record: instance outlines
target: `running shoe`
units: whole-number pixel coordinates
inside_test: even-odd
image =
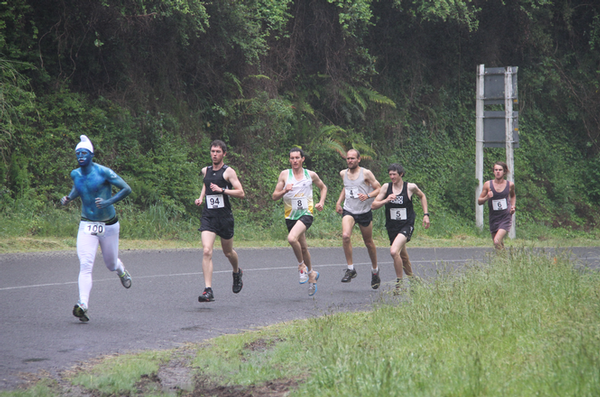
[[[132,279],[128,271],[124,269],[124,270],[123,274],[119,276],[120,278],[121,284],[122,282],[123,287],[127,288],[127,289],[131,287],[132,283]]]
[[[90,320],[90,318],[87,312],[88,311],[86,307],[80,302],[79,302],[74,306],[73,310],[73,314],[76,318],[77,316],[81,322],[86,322]]]
[[[302,265],[302,267],[298,269],[299,275],[299,282],[300,284],[304,284],[308,282],[309,277],[307,271],[306,265]]]
[[[243,272],[241,268],[239,268],[237,273],[233,273],[233,284],[232,289],[233,293],[238,293],[242,290],[243,284],[242,278],[243,274]]]
[[[211,288],[205,288],[202,294],[198,297],[198,301],[201,302],[211,302],[215,300],[214,297],[213,292]]]
[[[317,291],[317,285],[316,281],[319,279],[320,273],[315,271],[316,275],[315,279],[315,283],[313,283],[309,282],[309,286],[308,293],[309,296],[314,296]]]
[[[403,279],[401,278],[397,278],[396,281],[394,291],[393,290],[393,295],[399,295],[401,294],[403,289],[404,289],[403,283]]]
[[[381,281],[379,275],[379,270],[376,272],[372,272],[372,274],[371,285],[372,289],[378,289],[380,285]]]
[[[355,269],[349,270],[351,269],[346,269],[345,274],[341,281],[341,282],[346,283],[348,283],[352,281],[350,280],[356,277],[357,277],[357,273]]]

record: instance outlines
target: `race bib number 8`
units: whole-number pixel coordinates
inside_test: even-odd
[[[503,199],[496,200],[492,200],[492,206],[493,210],[498,211],[502,210],[506,210],[508,208],[507,201],[504,197]]]
[[[308,210],[308,201],[306,197],[294,197],[291,202],[292,206],[292,210],[296,211],[297,210]]]
[[[219,195],[207,195],[206,198],[206,207],[210,209],[224,208],[224,198],[222,194],[217,194]]]
[[[98,236],[104,236],[105,230],[105,224],[102,222],[85,222],[83,231],[86,234]]]
[[[407,220],[407,212],[406,208],[391,208],[390,211],[390,219],[393,220]]]

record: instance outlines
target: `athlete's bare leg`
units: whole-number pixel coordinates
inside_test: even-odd
[[[312,271],[311,260],[309,252],[305,234],[306,230],[306,226],[301,221],[297,221],[294,226],[291,230],[288,235],[288,241],[299,263],[304,262],[308,270],[308,272]]]
[[[233,269],[233,272],[236,273],[239,271],[238,262],[238,257],[237,253],[233,248],[233,238],[225,240],[221,238],[221,246],[223,250],[224,255],[227,257],[231,264]]]
[[[351,239],[352,233],[353,228],[355,224],[354,218],[348,214],[342,218],[342,234],[343,248],[347,263],[348,267],[349,266],[353,265],[353,251]]]
[[[211,288],[212,284],[213,264],[212,260],[214,243],[216,239],[216,235],[214,232],[206,231],[201,231],[201,237],[203,248],[203,255],[202,266],[205,284],[205,288]]]
[[[504,249],[504,245],[503,241],[507,233],[507,231],[503,229],[499,229],[495,234],[492,234],[493,241],[495,246],[496,250],[502,250]]]
[[[376,246],[374,242],[372,233],[373,227],[372,221],[367,227],[359,226],[362,234],[363,240],[367,249],[371,262],[373,270],[377,268],[377,255]]]
[[[392,244],[390,249],[390,253],[393,259],[394,265],[395,270],[397,278],[400,279],[403,277],[403,260],[400,254],[405,247],[407,240],[406,236],[400,233],[399,233],[394,240]]]

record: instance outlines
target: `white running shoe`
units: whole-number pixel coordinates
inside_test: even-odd
[[[304,284],[308,282],[309,277],[307,271],[306,271],[307,269],[305,265],[303,265],[302,268],[299,269],[299,284]]]
[[[310,282],[309,284],[308,295],[311,296],[315,295],[315,294],[317,291],[317,285],[316,281],[319,279],[320,273],[315,271],[316,274],[314,283]]]
[[[128,271],[126,270],[124,270],[123,274],[119,276],[123,287],[127,288],[127,289],[131,287],[132,281],[131,277]]]

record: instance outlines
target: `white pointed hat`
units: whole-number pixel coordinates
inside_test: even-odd
[[[94,151],[92,143],[89,138],[85,135],[81,135],[80,138],[81,140],[79,144],[77,145],[75,150],[82,149],[86,149],[90,151],[90,153],[93,153]]]

